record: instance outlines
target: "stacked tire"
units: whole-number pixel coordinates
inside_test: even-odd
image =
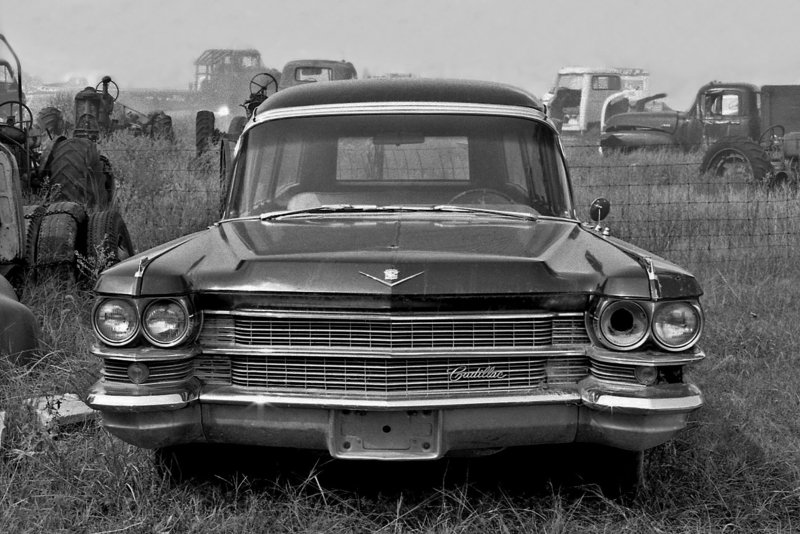
[[[27,264],[38,275],[45,274],[73,280],[77,275],[98,273],[112,265],[136,253],[127,228],[120,213],[114,208],[87,213],[81,204],[65,201],[43,205],[25,207],[26,229],[25,258]]]

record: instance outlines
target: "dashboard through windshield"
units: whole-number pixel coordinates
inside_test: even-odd
[[[307,210],[330,205],[407,206],[412,207],[447,205],[570,217],[570,202],[565,170],[554,134],[546,125],[530,119],[476,115],[401,115],[353,115],[293,118],[268,121],[250,129],[243,138],[236,164],[226,217],[243,217],[278,211]]]

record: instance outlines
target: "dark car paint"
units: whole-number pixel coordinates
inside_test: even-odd
[[[37,347],[38,333],[38,324],[31,310],[19,302],[13,288],[4,277],[0,276],[0,357],[7,358],[16,363],[23,363],[28,360]]]
[[[411,79],[374,79],[353,81],[349,80],[304,84],[280,91],[266,100],[257,110],[258,114],[266,111],[292,107],[360,102],[454,102],[529,107],[543,112],[544,107],[536,97],[521,89],[498,83],[456,80],[437,80],[421,78]]]
[[[543,218],[535,222],[480,216],[435,216],[363,217],[323,216],[277,221],[244,220],[223,222],[178,244],[147,252],[153,261],[147,266],[139,294],[145,296],[213,292],[303,293],[384,295],[574,293],[650,298],[649,282],[638,251],[609,241],[573,221]],[[660,259],[656,270],[664,288],[663,298],[698,296],[701,290],[690,274]],[[140,255],[107,270],[95,289],[100,294],[134,294],[133,274],[138,267]],[[390,288],[361,273],[381,278],[386,268],[399,269],[401,278],[420,273],[424,274]]]

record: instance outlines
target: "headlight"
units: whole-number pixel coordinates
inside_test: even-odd
[[[186,308],[180,301],[162,299],[154,301],[148,305],[143,314],[143,331],[148,340],[157,346],[166,347],[174,346],[184,341],[189,331],[190,316]]]
[[[136,335],[138,331],[138,311],[132,302],[121,299],[109,299],[101,301],[96,307],[93,316],[93,323],[95,331],[105,343],[115,346],[121,346],[131,341]]]
[[[698,307],[686,302],[665,302],[657,305],[654,312],[652,329],[656,342],[664,349],[674,351],[686,349],[696,341],[700,334],[702,327],[702,313]]]
[[[610,348],[618,350],[632,350],[642,345],[647,337],[649,328],[648,315],[641,305],[633,301],[619,300],[601,307],[595,322],[595,331],[601,341]]]

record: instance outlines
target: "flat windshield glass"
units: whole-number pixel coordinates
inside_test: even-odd
[[[560,88],[565,88],[569,89],[578,90],[582,89],[583,81],[583,75],[577,74],[560,74],[556,85]]]
[[[446,205],[550,216],[570,216],[569,199],[565,173],[553,132],[545,125],[529,119],[486,116],[430,115],[396,115],[389,114],[294,118],[266,122],[249,130],[243,139],[236,166],[227,217],[241,217],[280,211],[312,210],[321,206],[429,207]]]

